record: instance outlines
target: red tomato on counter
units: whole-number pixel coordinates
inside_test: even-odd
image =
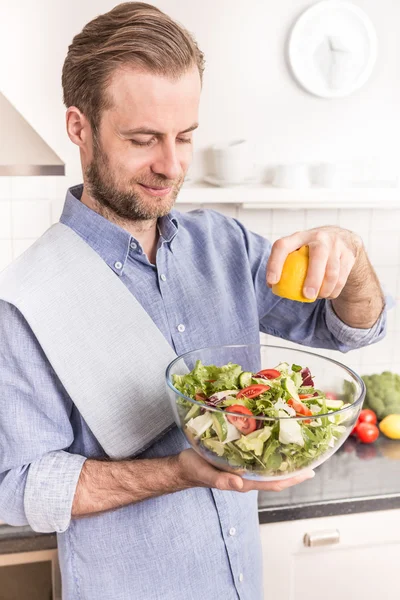
[[[373,424],[365,422],[360,422],[356,429],[356,434],[359,440],[363,443],[372,443],[378,438],[379,434],[379,429]]]
[[[366,423],[370,423],[375,425],[377,422],[377,417],[373,410],[368,409],[364,409],[360,411],[359,419],[358,419],[360,423],[364,422]]]
[[[373,410],[367,409],[363,409],[360,413],[359,417],[351,433],[354,436],[363,443],[372,443],[378,438],[379,434],[379,430],[376,425],[377,421],[377,417]]]

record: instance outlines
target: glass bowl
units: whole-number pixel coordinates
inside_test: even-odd
[[[166,373],[166,385],[176,423],[194,450],[212,465],[221,470],[238,474],[245,478],[260,481],[269,481],[285,479],[317,467],[323,463],[337,451],[350,434],[360,413],[365,395],[365,385],[361,378],[349,368],[339,362],[311,352],[278,346],[257,344],[253,345],[229,345],[199,349],[179,356],[168,365]],[[229,381],[230,394],[205,392],[192,378],[184,386],[179,376],[188,375],[198,364],[199,360],[203,366],[213,365],[221,367],[230,363],[240,366],[244,374],[234,385]],[[249,417],[249,408],[232,409],[228,406],[222,406],[221,402],[234,406],[250,404],[247,396],[257,392],[248,391],[249,384],[264,384],[274,391],[275,397],[258,408]],[[299,386],[299,376],[303,386],[309,386],[307,399],[302,399],[300,407],[291,398],[296,392],[289,380],[295,380]],[[252,377],[261,371],[277,367],[283,375],[273,381],[258,377],[256,383]],[[207,380],[206,386],[221,386],[221,378],[216,380]],[[300,371],[300,367],[309,369],[313,379],[306,378],[308,372]],[[247,389],[242,394],[237,395],[241,388]],[[305,405],[309,409],[301,415]],[[283,395],[282,400],[276,399],[277,395]]]

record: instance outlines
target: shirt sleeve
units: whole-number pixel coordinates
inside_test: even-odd
[[[0,301],[0,519],[12,525],[29,525],[37,532],[61,532],[66,530],[70,524],[72,505],[80,473],[86,457],[68,452],[74,438],[70,417],[72,409],[72,402],[65,391],[26,321],[18,310],[10,304]]]
[[[386,332],[386,306],[375,324],[370,329],[361,329],[353,328],[343,322],[336,314],[329,300],[320,299],[312,303],[304,303],[296,302],[275,296],[266,283],[266,268],[271,249],[271,243],[261,236],[246,230],[241,223],[237,222],[245,242],[253,279],[260,322],[260,330],[265,333],[309,347],[331,349],[346,352],[377,342],[383,338]]]

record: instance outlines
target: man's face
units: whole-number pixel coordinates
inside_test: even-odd
[[[85,168],[85,183],[89,195],[121,218],[131,220],[150,220],[169,214],[182,184],[192,157],[192,132],[197,126],[201,86],[199,73],[196,67],[184,74],[176,81],[146,72],[135,71],[130,66],[116,70],[108,90],[113,103],[112,108],[102,113],[98,136],[93,141],[93,150],[90,162]]]

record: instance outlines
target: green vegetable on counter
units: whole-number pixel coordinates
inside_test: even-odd
[[[379,421],[389,415],[400,413],[400,375],[387,371],[380,373],[362,377],[366,386],[366,397],[364,403],[364,408],[369,408],[375,412]]]

